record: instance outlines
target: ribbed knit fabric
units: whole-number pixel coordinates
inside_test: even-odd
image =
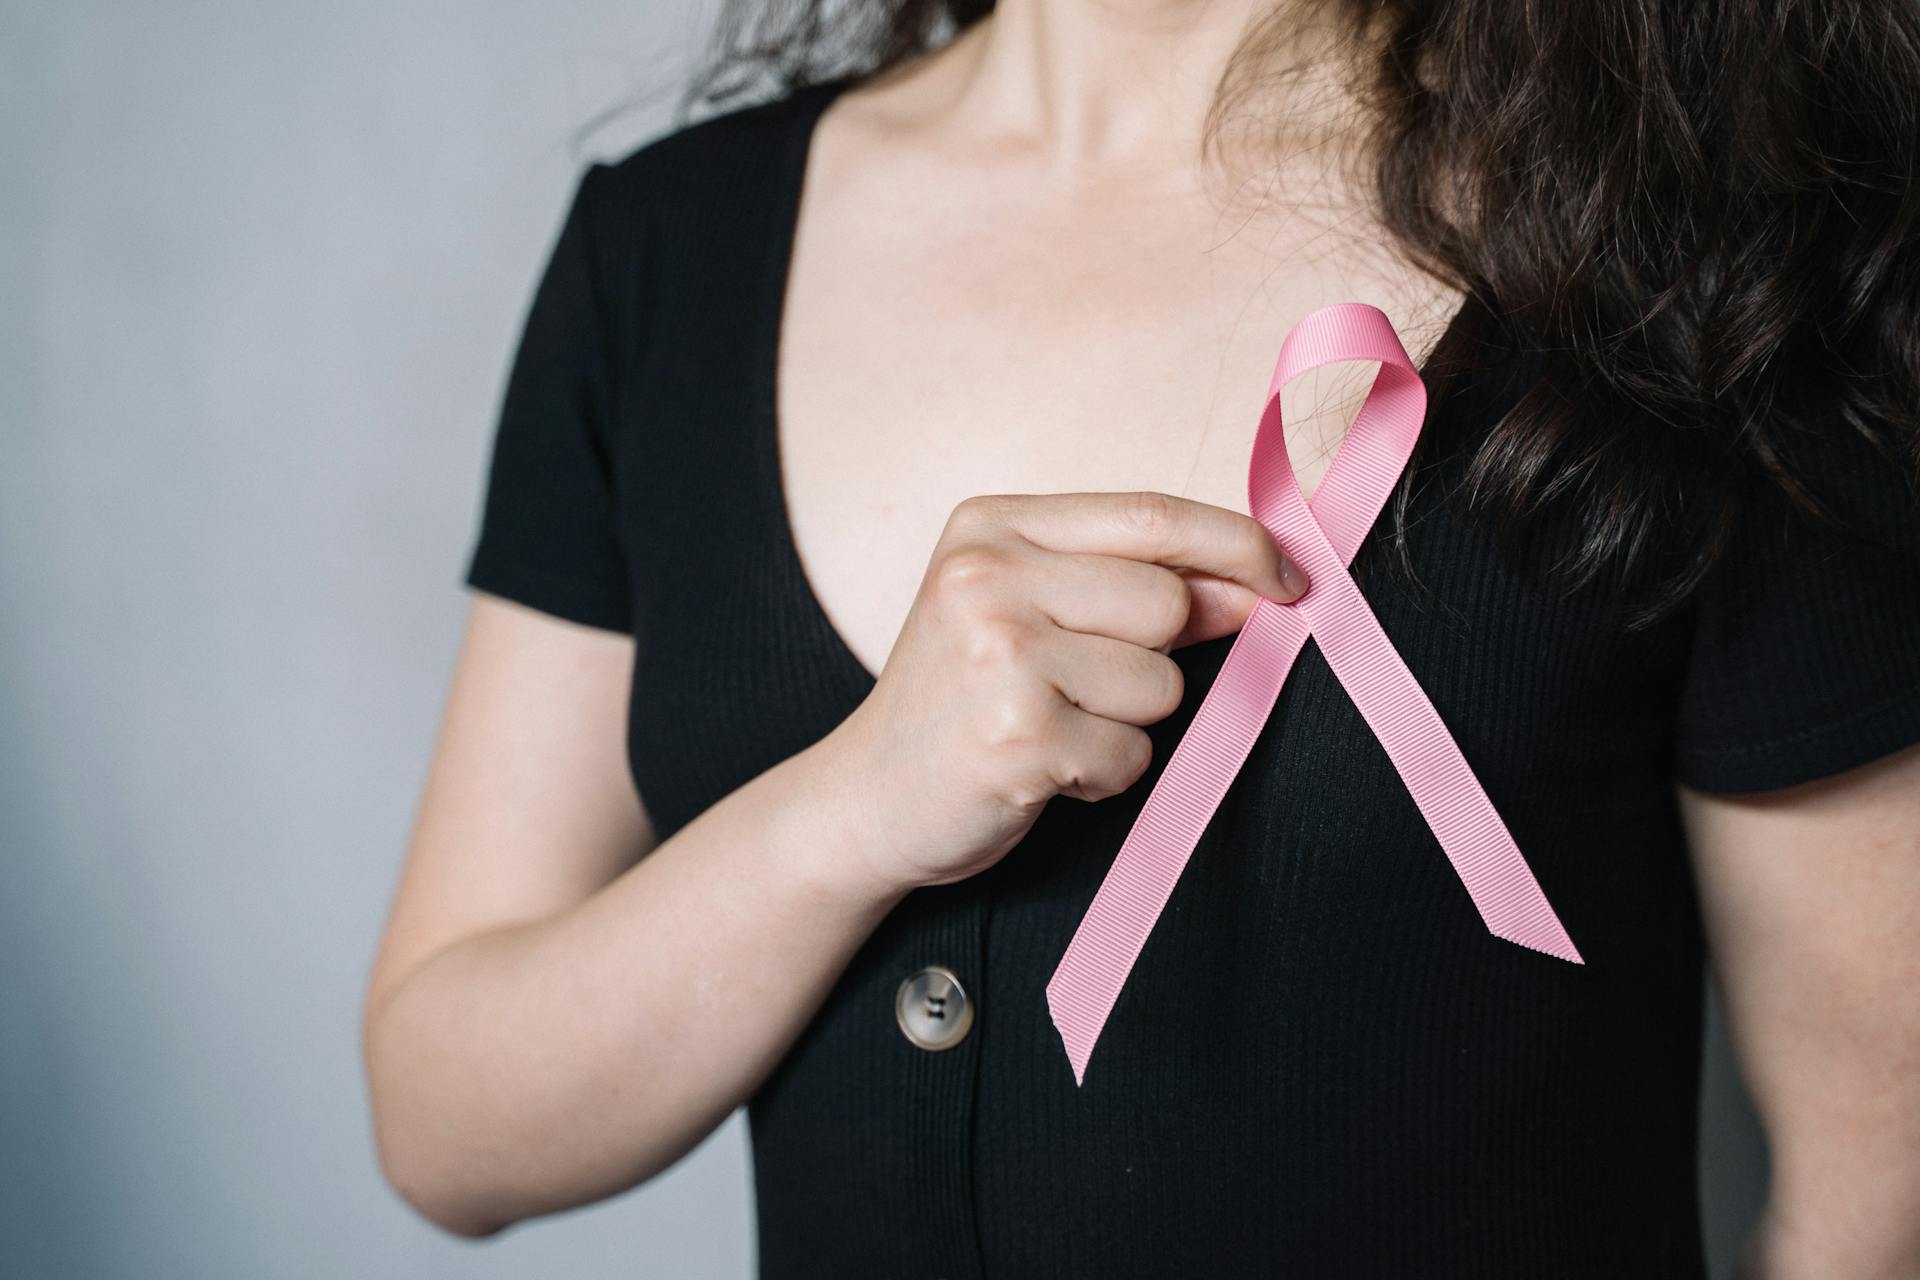
[[[1625,629],[1632,595],[1564,591],[1537,571],[1509,563],[1456,500],[1465,457],[1530,383],[1538,362],[1490,298],[1463,311],[1442,347],[1472,356],[1433,400],[1409,525],[1416,583],[1391,567],[1377,526],[1353,566],[1371,607],[1459,743],[1587,961],[1579,967],[1491,938],[1373,735],[1311,641],[1148,939],[1080,1089],[1074,1086],[1042,990],[1165,760],[1230,648],[1231,636],[1176,651],[1189,691],[1182,710],[1151,728],[1156,764],[1133,789],[1096,805],[1056,797],[1021,844],[987,874],[909,894],[856,955],[817,1016],[750,1105],[762,1277],[1695,1277],[1703,1274],[1695,1186],[1703,946],[1672,782],[1730,791],[1776,787],[1844,769],[1920,740],[1920,505],[1892,467],[1855,443],[1810,388],[1802,396],[1810,476],[1879,543],[1820,535],[1759,492],[1730,555],[1690,606],[1650,632]],[[630,740],[633,777],[663,840],[732,790],[831,731],[872,687],[809,590],[790,537],[773,443],[773,351],[811,125],[841,81],[702,121],[584,172],[532,303],[501,410],[486,504],[466,579],[474,587],[638,639]],[[958,972],[977,1004],[971,1033],[944,1053],[919,1050],[894,1025],[900,980],[934,962]],[[1576,530],[1552,514],[1535,535],[1542,565]]]

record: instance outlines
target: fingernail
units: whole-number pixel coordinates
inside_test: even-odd
[[[1304,594],[1308,588],[1309,581],[1305,573],[1292,559],[1282,552],[1279,557],[1279,579],[1286,593],[1283,601],[1292,601]]]

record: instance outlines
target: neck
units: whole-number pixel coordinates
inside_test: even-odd
[[[1231,57],[1255,24],[1263,26],[1261,62],[1301,68],[1274,93],[1247,103],[1258,131],[1271,140],[1276,119],[1287,147],[1328,138],[1348,116],[1329,26],[1309,14],[1310,0],[999,0],[994,11],[964,32],[953,46],[952,110],[1002,148],[1022,150],[1063,179],[1189,163],[1197,157],[1211,107]]]

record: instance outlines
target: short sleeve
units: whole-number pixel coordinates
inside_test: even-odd
[[[498,411],[479,529],[466,569],[465,584],[571,621],[623,633],[633,631],[629,577],[618,531],[609,423],[613,401],[605,282],[595,236],[609,166],[593,161],[582,173],[527,310]]]
[[[1789,443],[1793,473],[1858,532],[1836,532],[1796,507],[1776,483],[1757,476],[1747,483],[1743,512],[1729,546],[1696,597],[1692,645],[1676,720],[1675,774],[1686,785],[1708,792],[1750,792],[1784,787],[1845,771],[1920,742],[1920,496],[1904,467],[1813,404]]]

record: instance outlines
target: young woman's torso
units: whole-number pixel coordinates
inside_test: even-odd
[[[1450,334],[1470,364],[1431,385],[1426,435],[1440,448],[1415,487],[1407,522],[1416,581],[1378,560],[1381,525],[1355,560],[1372,608],[1442,713],[1591,963],[1576,967],[1490,937],[1374,736],[1310,643],[1137,964],[1083,1087],[1077,1088],[1046,1010],[1044,984],[1235,637],[1177,649],[1188,692],[1180,711],[1152,726],[1155,767],[1130,791],[1097,804],[1051,803],[1019,846],[984,874],[910,893],[866,942],[749,1108],[762,1276],[769,1280],[832,1275],[1257,1274],[1282,1255],[1306,1274],[1619,1274],[1628,1256],[1675,1276],[1700,1274],[1691,1136],[1700,1014],[1700,940],[1672,796],[1667,748],[1685,633],[1626,634],[1621,599],[1556,589],[1496,556],[1490,533],[1458,507],[1462,462],[1531,382],[1539,362],[1484,308],[1413,288],[1415,272],[1368,257],[1357,213],[1336,237],[1274,211],[1260,232],[1220,233],[1203,197],[1127,200],[1128,182],[1063,197],[1042,170],[969,162],[939,130],[910,143],[870,107],[879,81],[824,84],[672,134],[597,176],[584,225],[600,237],[620,353],[607,439],[638,645],[628,734],[634,779],[664,840],[732,790],[828,733],[869,694],[952,505],[975,492],[1156,488],[1244,511],[1247,456],[1280,340],[1312,308],[1357,297],[1383,307],[1421,365]],[[893,1009],[902,982],[934,963],[963,977],[976,1016],[959,1044],[931,1053],[902,1036]],[[1373,371],[1288,390],[1289,439],[1311,490]],[[1493,1203],[1521,1225],[1494,1233],[1471,1225]],[[501,585],[513,564],[505,542],[479,581]],[[1616,1237],[1616,1211],[1642,1222],[1637,1239]]]

